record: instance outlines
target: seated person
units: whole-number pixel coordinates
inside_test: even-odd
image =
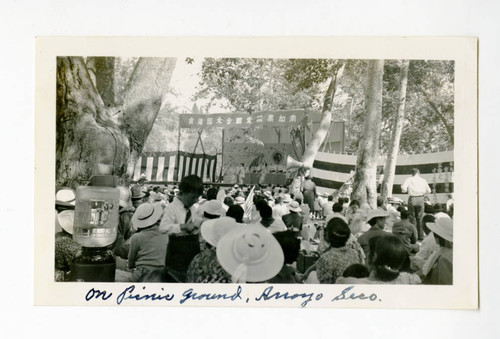
[[[64,281],[68,279],[72,264],[75,257],[81,249],[81,245],[75,242],[72,237],[74,221],[74,210],[64,210],[57,214],[56,219],[56,227],[62,230],[55,235],[55,281]]]
[[[427,225],[434,235],[436,242],[439,246],[439,250],[435,251],[429,258],[424,265],[422,269],[422,275],[425,276],[424,281],[425,284],[443,285],[449,285],[453,284],[453,220],[450,218],[438,218],[435,223],[430,223]]]
[[[293,201],[289,204],[289,208],[290,213],[288,214],[283,215],[282,219],[284,223],[288,229],[293,229],[297,231],[299,231],[302,227],[303,222],[303,218],[300,214],[302,211],[297,201]]]
[[[273,234],[280,244],[284,254],[284,262],[283,266],[278,274],[266,283],[299,283],[297,272],[293,264],[296,262],[299,254],[300,246],[300,240],[295,237],[295,232],[291,231],[285,231],[281,232],[277,232]]]
[[[392,230],[392,234],[399,238],[403,243],[409,254],[415,254],[419,249],[419,245],[415,242],[417,242],[417,231],[416,226],[410,223],[409,218],[409,211],[405,209],[401,211],[401,221],[394,223]]]
[[[369,240],[370,249],[368,259],[368,268],[371,274],[366,278],[341,277],[337,279],[336,284],[420,284],[421,281],[418,275],[403,271],[404,268],[408,261],[408,254],[401,240],[390,234],[387,235],[374,237]]]
[[[132,270],[132,275],[126,280],[136,282],[160,282],[162,273],[165,263],[168,235],[161,233],[159,228],[163,212],[162,206],[156,204],[144,203],[138,207],[131,220],[137,228],[137,231],[131,238],[130,248],[128,256],[128,268]]]
[[[282,220],[277,218],[273,218],[273,211],[271,207],[264,203],[259,206],[259,212],[261,219],[259,224],[267,229],[271,233],[279,232],[288,230],[286,226]]]
[[[347,224],[343,219],[338,218],[334,218],[329,221],[326,230],[327,235],[326,237],[330,245],[330,249],[323,253],[318,260],[316,264],[317,277],[320,283],[325,284],[333,284],[340,275],[344,272],[346,268],[353,264],[359,264],[363,263],[363,259],[359,252],[351,247],[345,246],[350,236],[350,230]]]
[[[218,219],[214,219],[212,223],[203,223],[200,229],[201,236],[205,242],[205,249],[195,256],[188,267],[187,274],[187,282],[196,283],[231,283],[231,276],[221,267],[217,258],[216,251],[217,243],[224,235],[241,226],[233,218],[225,216]]]

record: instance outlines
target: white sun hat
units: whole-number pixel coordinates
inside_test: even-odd
[[[74,210],[65,210],[57,214],[57,225],[59,226],[65,231],[70,234],[73,234],[74,218]]]
[[[200,231],[203,238],[206,242],[215,247],[217,247],[218,242],[223,236],[237,228],[241,227],[234,218],[224,216],[224,217],[219,218],[205,221],[201,226]]]
[[[438,235],[448,241],[453,242],[453,220],[450,218],[439,218],[433,223],[428,223],[426,224],[429,229],[434,233]]]
[[[281,247],[277,240],[264,227],[257,225],[247,225],[230,232],[221,238],[217,245],[217,257],[220,264],[232,277],[232,282],[262,282],[270,279],[278,274],[284,263],[284,255]]]
[[[159,220],[161,219],[163,212],[163,208],[158,204],[144,203],[139,206],[135,212],[132,217],[132,222],[135,227],[139,228],[145,228],[155,224]]]

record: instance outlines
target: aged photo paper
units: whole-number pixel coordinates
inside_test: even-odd
[[[34,305],[167,306],[290,307],[457,309],[477,309],[479,301],[478,278],[478,213],[477,96],[478,43],[476,38],[418,38],[392,37],[326,38],[322,37],[278,38],[259,38],[63,37],[36,37],[35,61],[35,214]],[[86,58],[106,56],[133,59],[144,57],[176,58],[178,64],[210,58],[316,59],[357,60],[447,60],[454,66],[453,150],[434,150],[441,158],[404,153],[398,165],[409,167],[424,163],[441,165],[422,174],[433,188],[434,202],[446,203],[447,193],[453,193],[454,204],[453,249],[453,285],[314,284],[228,283],[172,283],[55,281],[54,203],[56,191],[56,107],[58,58],[73,56]],[[248,161],[248,155],[257,153],[254,149],[242,146],[237,140],[244,137],[229,130],[222,140],[234,142],[229,150],[215,150],[226,158],[221,165],[217,157],[192,160],[178,146],[187,139],[186,129],[206,127],[217,121],[207,119],[201,114],[194,114],[191,121],[188,114],[181,114],[181,129],[168,136],[173,148],[159,155],[152,152],[139,155],[132,180],[136,181],[144,174],[152,182],[176,181],[180,173],[191,174],[194,167],[204,182],[215,182],[221,173],[227,174],[225,180],[237,183],[238,164]],[[343,154],[329,163],[328,148],[324,146],[316,160],[348,170],[328,170],[313,167],[312,174],[319,189],[327,195],[351,178],[356,160],[355,154]],[[276,166],[276,176],[288,168],[287,155],[292,154],[294,144],[285,146],[275,142],[256,163],[246,166]],[[268,113],[261,118],[277,129],[295,123],[302,112],[289,111],[274,119],[273,114]],[[244,122],[245,115],[234,114],[223,123],[228,128]],[[396,172],[395,186],[401,187],[405,179]],[[408,195],[396,191],[394,195],[406,202]],[[180,79],[174,84],[182,91],[184,82]],[[382,168],[385,163],[382,159],[378,164]],[[215,107],[210,113],[219,113]],[[186,112],[194,111],[190,106]]]

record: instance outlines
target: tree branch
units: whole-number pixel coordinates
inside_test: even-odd
[[[437,115],[443,124],[451,140],[454,140],[454,133],[453,129],[448,123],[444,115],[440,110],[437,104],[433,101],[431,97],[422,87],[418,85],[417,81],[414,76],[410,73],[409,75],[412,80],[413,80],[413,84],[424,97],[426,101]]]

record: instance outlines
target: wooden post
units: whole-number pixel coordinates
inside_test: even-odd
[[[219,182],[222,182],[223,178],[222,179],[223,175],[224,155],[224,145],[225,133],[225,129],[222,129],[222,134],[221,151],[221,165],[219,177]]]

